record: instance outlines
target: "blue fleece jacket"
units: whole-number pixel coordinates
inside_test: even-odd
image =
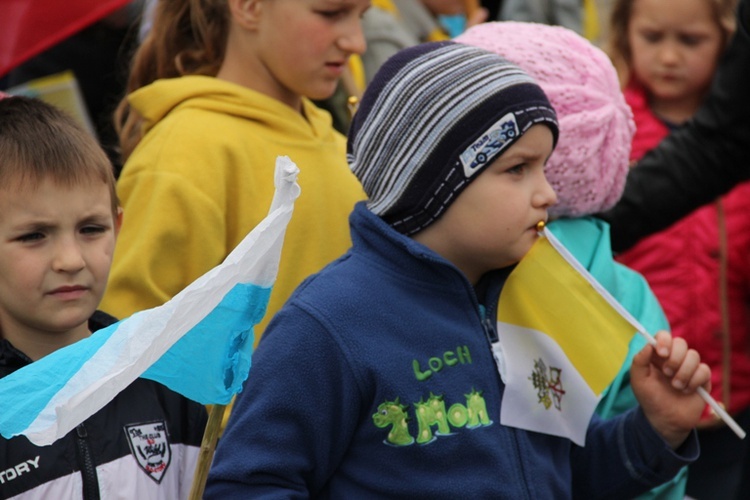
[[[694,435],[675,454],[652,429],[639,408],[608,420],[592,419],[583,449],[565,439],[502,426],[499,417],[503,387],[492,354],[480,305],[496,305],[505,272],[493,272],[484,277],[479,295],[457,268],[429,249],[395,231],[359,203],[351,217],[353,246],[347,254],[303,283],[269,325],[253,358],[253,367],[218,446],[205,491],[206,498],[484,498],[629,498],[671,478],[686,462],[697,456],[697,441]],[[495,310],[487,308],[489,318],[494,318]]]

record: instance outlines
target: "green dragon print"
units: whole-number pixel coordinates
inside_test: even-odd
[[[383,403],[378,406],[378,412],[372,416],[375,425],[379,428],[384,428],[390,425],[392,426],[387,438],[388,443],[398,446],[408,446],[414,442],[413,437],[409,434],[408,427],[409,418],[407,412],[408,406],[401,405],[398,398],[394,401],[388,401]]]
[[[391,427],[385,442],[395,446],[408,446],[416,442],[423,445],[428,444],[436,440],[438,436],[445,436],[453,434],[451,428],[462,428],[473,429],[493,425],[486,408],[486,404],[481,392],[474,389],[468,394],[464,394],[467,404],[455,403],[446,410],[446,404],[442,395],[431,394],[426,401],[422,399],[414,404],[415,412],[418,425],[418,431],[416,441],[409,431],[408,426],[410,419],[408,412],[409,406],[401,405],[399,397],[393,401],[387,401],[379,405],[377,413],[372,415],[373,422],[379,428]],[[433,426],[437,426],[437,430],[433,433]]]

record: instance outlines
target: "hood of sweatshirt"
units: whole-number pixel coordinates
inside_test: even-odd
[[[231,115],[261,123],[271,131],[276,130],[284,134],[301,134],[305,136],[313,135],[321,140],[335,133],[330,114],[314,105],[309,99],[303,97],[303,115],[285,104],[266,95],[242,86],[212,77],[196,75],[190,75],[176,78],[158,80],[133,92],[128,99],[129,103],[144,119],[142,133],[146,133],[169,114],[182,109],[194,109]]]

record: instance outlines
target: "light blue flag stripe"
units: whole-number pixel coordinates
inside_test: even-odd
[[[238,284],[229,292],[215,309],[184,336],[141,376],[157,381],[195,401],[205,404],[228,404],[247,378],[251,363],[251,357],[254,339],[253,328],[264,316],[271,289],[248,284]],[[218,369],[204,360],[224,360]],[[193,366],[192,370],[185,370],[184,366]],[[221,343],[210,340],[221,338]]]
[[[97,331],[94,335],[58,350],[45,357],[45,363],[33,363],[22,370],[18,370],[3,378],[0,388],[0,401],[11,402],[14,404],[3,404],[0,413],[0,428],[4,437],[9,438],[23,432],[55,395],[68,381],[112,336],[121,322],[118,322],[104,329]]]

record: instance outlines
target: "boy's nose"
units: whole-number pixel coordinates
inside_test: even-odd
[[[556,193],[544,175],[542,174],[541,182],[538,190],[533,199],[535,205],[541,207],[549,207],[558,203],[558,198]]]
[[[67,239],[58,243],[55,249],[55,254],[53,264],[53,270],[60,272],[65,272],[70,273],[79,271],[85,267],[85,262],[79,244],[71,239]]]

